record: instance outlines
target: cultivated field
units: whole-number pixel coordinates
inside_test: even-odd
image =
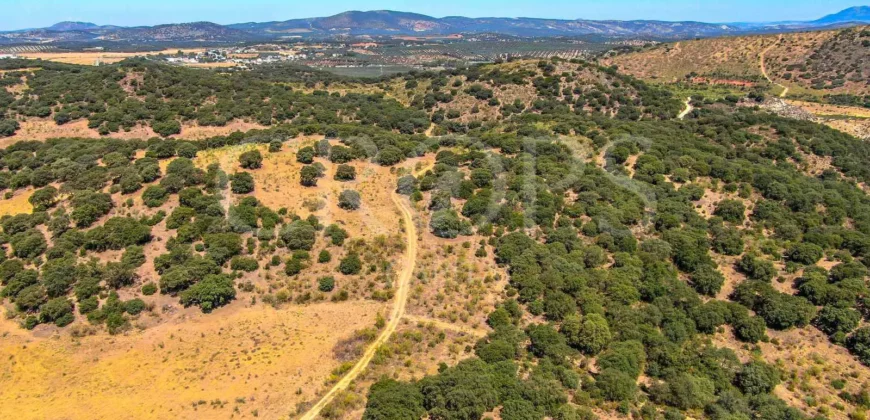
[[[23,58],[36,59],[71,64],[86,65],[109,64],[116,63],[129,58],[160,54],[175,54],[180,50],[176,49],[167,50],[129,53],[123,52],[25,52],[17,54]],[[201,52],[203,49],[181,49],[186,53]]]

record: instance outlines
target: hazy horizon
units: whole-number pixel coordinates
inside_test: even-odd
[[[272,21],[328,16],[351,10],[390,10],[422,14],[437,17],[453,16],[480,17],[621,20],[693,21],[723,23],[730,22],[762,22],[804,20],[813,20],[847,8],[861,5],[852,0],[832,0],[825,2],[802,0],[774,0],[764,1],[736,0],[723,5],[703,1],[677,0],[665,2],[646,0],[604,0],[576,1],[554,0],[545,8],[534,2],[509,0],[465,2],[454,0],[445,0],[436,4],[424,4],[390,0],[362,2],[344,0],[315,4],[289,4],[272,0],[250,0],[243,2],[228,0],[197,0],[187,1],[153,0],[146,3],[125,4],[106,0],[44,1],[12,0],[6,8],[16,12],[0,15],[0,31],[46,27],[61,21],[91,22],[102,25],[137,26],[203,21],[225,24]]]

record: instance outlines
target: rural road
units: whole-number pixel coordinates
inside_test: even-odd
[[[306,420],[315,420],[321,412],[335,397],[339,393],[347,388],[368,366],[378,349],[388,341],[397,328],[405,313],[410,281],[414,270],[417,252],[417,232],[410,209],[406,201],[394,191],[391,195],[392,200],[401,213],[406,235],[407,245],[407,251],[404,257],[404,263],[398,279],[396,293],[389,320],[380,334],[369,346],[354,366],[312,407],[299,419]]]
[[[685,102],[685,109],[678,115],[678,119],[682,120],[683,119],[690,113],[694,110],[694,108],[691,104],[691,97],[688,97],[686,101]]]
[[[784,98],[787,94],[789,89],[786,85],[781,84],[774,81],[770,78],[766,69],[765,60],[765,55],[779,43],[784,38],[780,34],[778,40],[770,46],[761,52],[759,56],[760,62],[760,67],[762,74],[769,82],[774,84],[782,88],[783,90],[779,96],[780,98]]]

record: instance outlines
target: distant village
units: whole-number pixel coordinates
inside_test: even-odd
[[[144,57],[150,60],[185,66],[211,68],[217,67],[244,70],[261,65],[288,62],[318,68],[332,68],[371,73],[370,69],[421,69],[438,69],[519,58],[545,59],[559,57],[564,59],[587,58],[595,47],[581,40],[519,40],[490,34],[467,37],[460,35],[438,36],[396,36],[380,38],[360,37],[329,41],[308,41],[288,39],[282,42],[200,48],[192,47],[167,48],[161,51],[126,52],[110,47],[97,46],[72,51],[50,45],[26,46],[13,46],[0,49],[0,59],[23,58],[39,58],[76,64],[101,65],[114,63],[131,57]]]

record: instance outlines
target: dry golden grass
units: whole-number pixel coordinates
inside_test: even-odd
[[[861,118],[870,118],[870,109],[866,108],[827,104],[818,103],[794,100],[786,100],[787,103],[791,105],[798,106],[817,116],[841,116]]]
[[[862,139],[870,139],[870,109],[858,107],[835,105],[793,100],[785,101],[790,105],[798,107],[817,117],[817,121],[830,127]]]
[[[792,95],[806,94],[820,96],[826,94],[846,93],[859,95],[868,94],[868,85],[865,80],[851,80],[849,76],[843,86],[822,91],[811,89],[812,78],[792,77],[786,80],[786,73],[796,73],[788,65],[802,65],[819,60],[818,53],[829,55],[842,69],[857,68],[867,71],[866,60],[861,61],[863,49],[858,45],[836,40],[840,30],[827,31],[817,31],[770,35],[714,38],[664,44],[636,52],[605,59],[602,63],[606,65],[617,65],[620,70],[641,78],[670,82],[684,79],[693,72],[699,75],[742,80],[761,81],[763,77],[761,63],[762,56],[772,82],[787,87]],[[831,73],[816,76],[834,77]]]
[[[854,405],[838,397],[839,391],[831,386],[831,381],[837,379],[846,380],[845,391],[855,393],[870,385],[867,368],[861,364],[845,348],[834,344],[815,327],[782,331],[768,330],[767,334],[772,339],[768,343],[759,343],[761,358],[769,363],[775,364],[784,372],[782,384],[776,387],[774,393],[789,404],[811,415],[817,413],[822,406],[827,412],[826,417],[831,419],[846,420],[855,409]],[[744,362],[759,356],[750,347],[742,345],[733,337],[730,328],[726,327],[724,333],[717,334],[712,341],[718,346],[733,349]],[[836,405],[841,405],[844,409],[839,409]]]
[[[110,64],[122,61],[128,58],[146,55],[148,53],[133,53],[111,52],[73,52],[69,53],[26,53],[20,54],[22,58],[35,59],[40,59],[48,61],[81,65],[95,65],[98,61],[103,64]]]
[[[65,335],[40,338],[7,321],[0,323],[3,336],[0,352],[0,418],[33,419],[90,419],[115,418],[160,419],[189,418],[230,418],[236,408],[244,417],[279,418],[291,412],[297,403],[313,398],[331,371],[340,364],[332,358],[332,348],[339,340],[350,337],[355,330],[371,327],[383,305],[373,302],[345,302],[292,307],[276,310],[260,305],[253,307],[230,306],[205,315],[187,309],[172,322],[121,336],[94,335],[76,339]]]
[[[8,215],[13,215],[25,213],[31,213],[33,209],[32,205],[28,201],[33,192],[32,188],[15,191],[13,197],[8,199],[0,197],[0,217]]]
[[[720,38],[678,42],[674,44],[664,44],[640,52],[617,56],[603,61],[605,65],[617,65],[621,71],[646,79],[656,79],[668,82],[684,79],[691,71],[701,75],[716,74],[738,78],[762,78],[759,60],[762,51],[778,40],[776,35],[769,36],[737,37]]]
[[[98,61],[103,64],[110,64],[122,61],[128,58],[159,54],[174,55],[180,50],[184,53],[193,53],[205,51],[203,49],[165,49],[167,50],[130,53],[124,52],[100,52],[96,51],[88,52],[74,52],[54,53],[50,52],[28,53],[24,53],[20,54],[21,57],[31,59],[40,59],[48,61],[82,65],[95,65]]]
[[[80,120],[61,125],[57,125],[51,118],[30,118],[19,122],[20,128],[15,135],[0,139],[0,147],[6,147],[19,141],[30,140],[43,141],[52,138],[59,138],[63,137],[95,139],[102,138],[133,139],[146,139],[157,136],[151,127],[139,125],[128,131],[122,130],[116,133],[111,133],[106,136],[101,136],[97,130],[89,128],[87,120]],[[259,124],[238,120],[234,120],[223,126],[200,126],[195,123],[189,122],[182,123],[182,133],[171,137],[190,140],[200,140],[216,136],[225,136],[237,131],[243,132],[255,129],[264,129],[269,128]]]
[[[316,187],[304,187],[300,185],[300,171],[303,165],[297,162],[295,154],[300,147],[313,144],[323,136],[299,137],[285,144],[281,152],[269,153],[266,145],[242,145],[201,152],[194,162],[203,169],[211,163],[219,163],[224,171],[230,174],[243,170],[238,165],[238,155],[252,149],[259,149],[264,157],[262,168],[249,171],[254,178],[256,187],[253,195],[265,205],[275,210],[283,208],[304,218],[314,213],[324,225],[338,223],[354,237],[374,238],[379,235],[390,235],[396,232],[399,219],[390,198],[390,191],[395,188],[395,177],[390,174],[390,169],[367,163],[357,162],[348,163],[356,168],[357,179],[349,182],[340,182],[333,179],[337,165],[320,158],[316,160],[326,167],[326,175],[318,180]],[[347,211],[337,207],[338,196],[344,189],[352,189],[361,193],[362,207],[355,211]],[[313,212],[304,205],[306,201],[321,201],[326,205]]]

